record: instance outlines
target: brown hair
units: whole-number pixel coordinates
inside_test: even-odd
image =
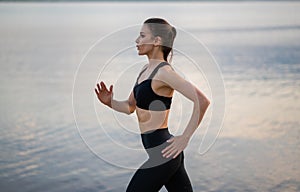
[[[171,52],[171,56],[170,58],[172,61],[173,51],[173,46],[174,40],[176,36],[176,31],[175,27],[171,26],[167,21],[161,18],[150,18],[145,21],[144,20],[144,24],[147,24],[154,37],[158,36],[161,37],[162,41],[162,48],[164,59],[166,62],[170,52]]]

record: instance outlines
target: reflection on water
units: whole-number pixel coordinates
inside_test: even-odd
[[[221,67],[226,89],[226,111],[223,128],[216,143],[208,153],[200,156],[197,152],[208,121],[204,121],[201,129],[197,130],[196,134],[186,152],[186,167],[196,191],[300,191],[299,148],[300,144],[299,117],[300,78],[299,13],[300,4],[296,2],[265,2],[229,3],[218,3],[169,4],[165,6],[148,3],[134,4],[89,3],[85,4],[68,3],[32,3],[28,4],[14,3],[0,3],[1,38],[0,49],[1,58],[0,131],[1,156],[0,161],[0,186],[3,191],[106,191],[115,192],[124,190],[134,170],[116,166],[95,155],[87,147],[78,133],[74,119],[72,108],[72,88],[74,75],[79,62],[90,45],[103,35],[128,24],[137,24],[150,15],[163,15],[176,25],[191,32],[208,46]],[[100,105],[96,104],[101,113],[97,114],[102,121],[107,133],[114,141],[131,148],[141,149],[140,137],[137,133],[136,117],[114,114],[121,122],[115,122],[110,116],[111,112]],[[103,152],[115,159],[122,152],[122,148],[118,149],[107,141],[107,135],[103,135],[98,124],[90,121],[95,117],[85,116],[81,122],[84,128],[83,132],[95,149],[103,149]],[[128,91],[129,83],[124,87],[115,88],[117,97],[123,97]],[[138,165],[146,158],[142,150],[137,150],[139,155],[133,157]],[[135,81],[136,67],[129,76],[123,75],[130,83]],[[184,124],[190,114],[187,109],[182,115]],[[174,120],[179,114],[173,114],[173,133],[181,133],[175,128]],[[191,79],[199,77],[191,71],[187,76]],[[133,154],[124,154],[124,160],[132,158]],[[122,21],[114,16],[115,11],[123,17]],[[178,96],[176,102],[186,102]],[[208,91],[204,82],[201,88]],[[187,22],[192,17],[195,22]],[[123,124],[131,128],[124,129]],[[188,109],[188,104],[182,108]],[[88,78],[89,71],[85,73]]]

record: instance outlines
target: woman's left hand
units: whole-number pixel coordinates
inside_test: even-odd
[[[162,150],[163,156],[163,157],[168,158],[172,156],[175,158],[186,148],[189,142],[189,138],[182,135],[178,136],[175,136],[166,141],[171,144],[166,147],[166,148]]]

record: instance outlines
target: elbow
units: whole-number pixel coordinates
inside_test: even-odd
[[[201,110],[206,111],[210,104],[210,100],[206,98],[202,98],[200,101],[200,106]]]
[[[208,108],[208,107],[210,104],[210,100],[206,98],[204,103],[205,103],[206,108]]]
[[[133,109],[134,110],[129,110],[129,112],[127,114],[129,115],[133,113],[134,113],[135,110]]]
[[[204,94],[199,91],[197,91],[198,102],[200,106],[198,106],[202,109],[200,110],[206,111],[206,110],[209,106],[210,105],[210,101]]]
[[[136,107],[134,106],[129,106],[129,108],[126,114],[129,115],[133,113],[134,113]]]
[[[205,98],[202,105],[204,105],[205,109],[206,110],[210,104],[210,100],[206,98]]]

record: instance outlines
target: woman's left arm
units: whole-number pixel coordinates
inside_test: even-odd
[[[191,117],[182,135],[173,137],[167,141],[171,144],[162,151],[164,157],[168,158],[172,156],[175,158],[185,149],[188,144],[190,139],[202,120],[205,113],[210,103],[207,97],[196,87],[188,81],[184,79],[173,70],[169,67],[163,67],[157,74],[158,78],[173,89],[179,92],[193,102],[193,112]]]

